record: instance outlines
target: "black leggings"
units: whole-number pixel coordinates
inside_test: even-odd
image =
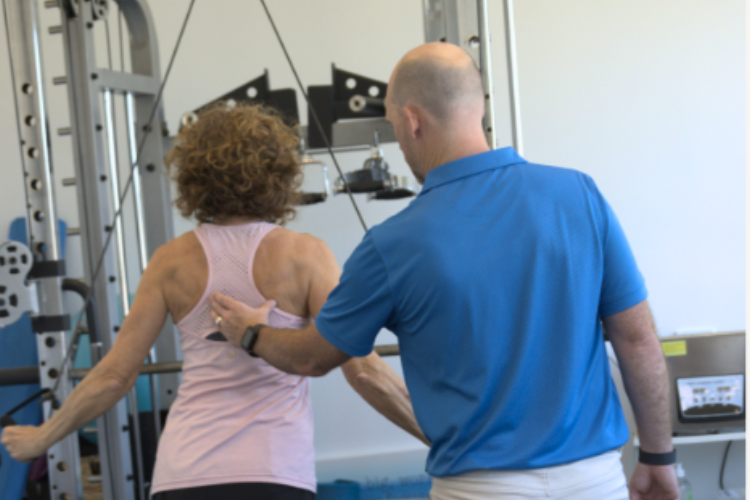
[[[285,485],[270,483],[231,483],[165,491],[154,494],[151,500],[222,500],[227,499],[238,500],[315,500],[315,494],[310,491]]]

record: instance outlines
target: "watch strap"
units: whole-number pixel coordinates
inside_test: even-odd
[[[241,341],[241,345],[243,349],[252,357],[260,357],[253,352],[254,345],[257,341],[258,335],[261,329],[268,326],[264,324],[259,324],[248,327],[246,330]]]
[[[663,453],[649,453],[639,449],[639,462],[648,465],[658,466],[667,465],[672,465],[676,463],[676,450],[673,449],[671,452]]]

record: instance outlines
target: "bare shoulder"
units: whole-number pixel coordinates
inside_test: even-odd
[[[179,322],[197,303],[205,290],[208,278],[208,263],[201,243],[192,231],[191,231],[169,241],[157,249],[152,256],[145,270],[141,283],[146,283],[144,290],[148,289],[159,290],[164,298],[169,312],[175,322]]]
[[[300,233],[284,228],[277,228],[269,233],[264,239],[259,250],[282,258],[286,261],[294,262],[300,264],[307,265],[335,259],[329,247],[323,240],[306,233]]]
[[[190,231],[182,235],[174,238],[159,247],[150,258],[148,265],[146,269],[163,277],[169,276],[177,269],[184,268],[185,264],[200,265],[201,258],[205,262],[205,256],[199,241],[193,232]]]

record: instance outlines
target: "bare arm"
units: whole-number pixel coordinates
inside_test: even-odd
[[[62,406],[51,419],[39,427],[27,426],[8,427],[3,431],[2,442],[14,458],[20,461],[28,461],[44,453],[46,449],[111,408],[126,394],[136,381],[139,369],[156,339],[166,318],[167,309],[158,278],[158,266],[153,261],[144,273],[132,307],[119,332],[111,350],[92,370],[71,393]]]
[[[348,382],[363,399],[380,413],[393,423],[429,446],[429,442],[424,435],[416,420],[408,391],[404,382],[377,353],[372,352],[369,356],[361,358],[353,358],[343,365],[342,369]]]
[[[314,323],[301,330],[264,327],[260,333],[253,349],[254,353],[279,370],[296,375],[316,377],[325,375],[351,358],[328,342],[318,331]],[[241,303],[225,297],[216,298],[212,296],[212,308],[224,318],[218,327],[234,346],[240,347],[240,341],[247,327],[261,323],[266,324],[272,306],[270,302],[259,309],[252,309]],[[236,330],[235,336],[228,334],[227,330]],[[220,301],[227,305],[223,310]],[[232,323],[241,326],[234,328]],[[239,315],[232,315],[235,310]]]
[[[603,318],[604,327],[611,341],[619,362],[625,388],[634,411],[642,450],[651,453],[666,453],[672,451],[671,422],[669,403],[669,389],[666,364],[650,310],[647,302],[643,301],[639,304],[619,313]],[[674,467],[670,466],[649,466],[639,463],[631,479],[631,500],[666,499],[677,499],[680,494]]]
[[[669,390],[666,364],[648,304],[646,301],[619,313],[603,318],[603,324],[617,356],[627,394],[632,404],[642,447],[646,451],[652,453],[663,453],[673,450],[671,438],[671,421],[669,403]]]
[[[364,358],[351,358],[328,342],[312,323],[305,330],[263,328],[254,347],[254,352],[270,364],[283,371],[301,375],[320,376],[341,365],[348,382],[369,404],[392,422],[424,442],[427,442],[416,422],[408,392],[404,383],[375,352]],[[305,268],[310,270],[308,285],[308,306],[312,316],[317,316],[331,292],[338,282],[340,273],[336,260],[326,245],[318,240],[311,240],[304,252]],[[218,294],[212,294],[211,301],[214,317],[221,315],[223,319],[219,325],[222,333],[237,347],[247,326],[266,323],[272,304],[268,303],[256,310]]]

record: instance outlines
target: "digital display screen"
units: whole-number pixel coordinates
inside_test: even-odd
[[[740,416],[744,414],[744,375],[725,375],[721,376],[701,377],[676,379],[680,406],[679,410],[682,418],[686,420],[698,420],[707,418]]]

